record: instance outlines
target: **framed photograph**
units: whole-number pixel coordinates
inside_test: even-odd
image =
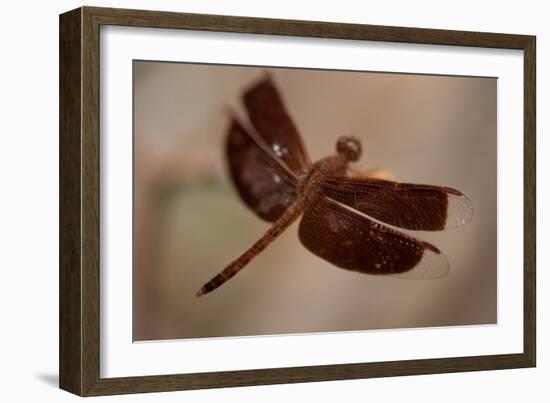
[[[535,36],[84,7],[60,15],[60,388],[84,396],[530,367],[535,366],[535,165]]]

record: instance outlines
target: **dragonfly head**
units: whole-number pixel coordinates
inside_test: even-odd
[[[338,154],[342,155],[349,161],[355,162],[361,157],[362,149],[361,144],[359,140],[351,136],[341,136],[338,140],[336,145],[336,149]]]

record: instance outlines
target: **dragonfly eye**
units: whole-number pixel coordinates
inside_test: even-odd
[[[341,136],[337,142],[336,149],[339,154],[343,154],[349,161],[357,161],[361,156],[362,150],[361,143],[356,138],[349,136]]]

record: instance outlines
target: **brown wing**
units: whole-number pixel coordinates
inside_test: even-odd
[[[383,275],[394,275],[407,278],[438,278],[447,274],[449,269],[447,260],[436,247],[428,243],[406,235],[377,223],[325,197],[321,197],[307,207],[299,228],[299,237],[304,246],[316,255],[341,268],[368,274]]]
[[[227,133],[226,152],[230,174],[242,200],[259,216],[266,221],[274,222],[295,199],[294,185],[295,179],[290,177],[271,156],[258,146],[250,135],[237,120],[232,119]]]
[[[401,183],[371,178],[327,177],[323,184],[324,191],[327,196],[383,222],[406,229],[434,231],[454,228],[464,224],[471,219],[473,212],[472,204],[466,196],[456,189],[427,185]]]
[[[295,173],[302,173],[306,171],[311,164],[296,128],[285,108],[282,100],[270,77],[265,78],[245,92],[243,97],[249,118],[256,130],[269,147],[272,149],[274,154],[278,157]]]

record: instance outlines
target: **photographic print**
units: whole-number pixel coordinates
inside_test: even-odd
[[[536,37],[525,35],[89,7],[82,7],[60,15],[60,212],[60,388],[81,396],[149,392],[534,367],[536,363],[536,185]]]
[[[133,62],[134,144],[134,211],[133,328],[134,341],[271,335],[496,324],[497,318],[496,170],[497,166],[497,78],[175,63],[137,60]]]

